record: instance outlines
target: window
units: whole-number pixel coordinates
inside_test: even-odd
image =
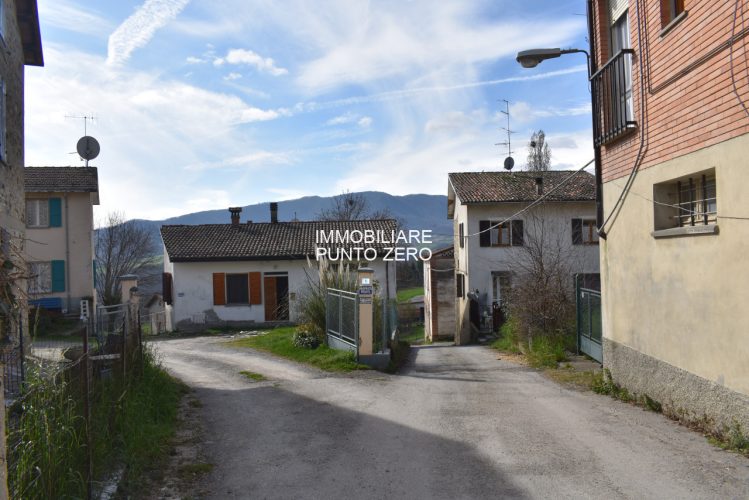
[[[465,285],[464,281],[465,275],[460,273],[459,272],[456,276],[456,296],[459,298],[465,298]]]
[[[572,219],[572,241],[574,245],[595,245],[599,244],[599,237],[595,219]]]
[[[500,225],[500,221],[491,221],[485,220],[479,222],[480,236],[480,247],[487,247],[522,246],[524,243],[524,228],[522,220],[517,220],[507,221]]]
[[[495,272],[492,272],[492,282],[493,302],[503,306],[507,305],[509,302],[511,287],[511,273],[506,271],[499,271]]]
[[[249,284],[248,275],[246,274],[226,274],[226,304],[249,304]]]
[[[632,66],[631,57],[625,57],[620,65],[614,65],[613,70],[613,88],[612,111],[615,123],[625,123],[633,118],[632,73]],[[619,56],[623,50],[631,48],[628,12],[625,10],[612,24],[610,30],[611,52],[612,58]]]
[[[661,26],[665,28],[685,11],[684,6],[684,0],[661,0]]]
[[[50,262],[33,262],[29,264],[28,292],[31,294],[50,293],[52,289],[52,270]]]
[[[715,169],[711,169],[670,181],[654,185],[654,226],[656,231],[669,229],[705,227],[706,231],[697,230],[693,232],[713,232],[705,226],[715,226],[717,222],[717,195]]]
[[[34,199],[26,201],[26,226],[32,228],[49,227],[49,204],[47,199]]]
[[[459,244],[460,248],[464,248],[465,242],[464,228],[464,224],[460,222],[459,227]]]

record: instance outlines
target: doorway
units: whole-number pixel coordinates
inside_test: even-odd
[[[285,273],[274,274],[268,273],[264,276],[265,314],[265,321],[289,321],[289,286],[288,275]]]

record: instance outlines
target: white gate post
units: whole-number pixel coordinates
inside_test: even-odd
[[[373,354],[373,279],[374,271],[370,268],[358,268],[358,293],[359,305],[358,324],[359,332],[359,355],[369,355]]]

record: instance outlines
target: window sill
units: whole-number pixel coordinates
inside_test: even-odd
[[[672,20],[664,27],[662,29],[660,33],[660,37],[664,37],[677,25],[684,19],[688,16],[688,11],[684,10]]]
[[[717,224],[711,224],[709,225],[689,226],[658,230],[651,232],[652,237],[657,239],[661,238],[665,238],[686,236],[707,235],[719,234],[719,229]]]

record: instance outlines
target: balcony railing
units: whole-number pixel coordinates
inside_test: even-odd
[[[595,115],[594,136],[596,147],[609,142],[637,127],[634,118],[632,92],[632,57],[634,53],[634,49],[623,49],[591,76],[591,84],[595,107],[594,111]]]

